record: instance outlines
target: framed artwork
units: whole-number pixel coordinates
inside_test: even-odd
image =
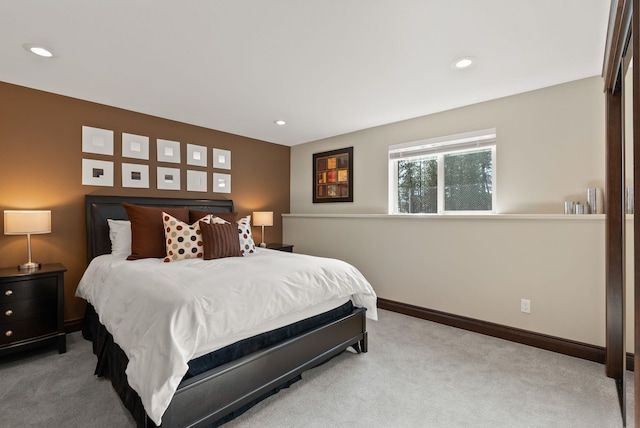
[[[180,143],[176,141],[165,140],[161,139],[157,139],[157,160],[161,162],[180,163]]]
[[[217,173],[213,173],[213,193],[231,193],[231,175],[229,174]]]
[[[187,144],[187,164],[192,165],[206,167],[207,165],[207,147],[197,145]]]
[[[313,203],[338,202],[353,202],[353,146],[348,148],[313,154]]]
[[[175,168],[157,167],[157,188],[160,190],[181,190],[180,179],[180,168]]]
[[[126,163],[122,163],[122,187],[133,188],[149,188],[149,166],[145,165]]]
[[[114,163],[110,161],[104,161],[88,159],[82,159],[82,184],[85,185],[98,186],[113,187],[114,183]]]
[[[219,149],[213,148],[213,167],[219,169],[231,169],[231,152],[228,150]]]
[[[207,171],[201,171],[187,170],[187,191],[207,192]]]
[[[82,126],[82,151],[86,153],[92,153],[104,155],[114,155],[114,131],[86,126]]]
[[[125,157],[145,160],[149,160],[149,137],[126,133],[122,133],[122,156]]]

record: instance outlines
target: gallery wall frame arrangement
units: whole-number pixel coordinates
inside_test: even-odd
[[[353,147],[317,153],[313,153],[313,203],[342,202],[353,202]]]
[[[82,158],[82,184],[91,186],[115,187],[114,176],[119,166],[122,175],[121,188],[150,188],[150,169],[156,172],[156,186],[158,190],[180,191],[185,187],[187,191],[204,193],[208,192],[208,150],[207,146],[187,144],[183,147],[179,141],[166,140],[158,138],[155,145],[157,163],[170,164],[165,166],[159,165],[154,168],[148,164],[122,162],[107,160]],[[82,153],[114,157],[115,131],[87,126],[82,126]],[[122,159],[129,158],[150,161],[150,137],[122,132]],[[231,170],[231,150],[211,148],[213,169]],[[231,193],[231,174],[213,172],[212,193]],[[186,186],[182,185],[183,180],[186,175]],[[187,149],[182,153],[182,147]],[[184,163],[190,167],[184,168]],[[203,169],[191,169],[194,167]]]

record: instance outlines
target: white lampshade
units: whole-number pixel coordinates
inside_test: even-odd
[[[4,235],[45,234],[51,232],[51,210],[6,210],[4,213]]]
[[[253,212],[253,224],[256,226],[273,226],[273,212]]]
[[[28,262],[17,266],[22,270],[34,270],[40,268],[40,263],[31,261],[31,234],[46,234],[51,232],[51,210],[6,210],[4,213],[4,235],[27,235]]]

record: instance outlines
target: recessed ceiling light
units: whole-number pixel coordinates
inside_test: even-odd
[[[46,48],[40,45],[28,44],[24,44],[23,47],[28,51],[39,56],[49,58],[53,56],[51,49]]]
[[[286,124],[286,121],[282,120],[276,120],[273,122],[277,125],[282,126]]]
[[[452,64],[452,68],[457,69],[462,69],[467,68],[473,64],[474,62],[474,58],[470,57],[463,57],[455,60]]]

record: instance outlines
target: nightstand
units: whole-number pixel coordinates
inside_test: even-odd
[[[265,248],[272,249],[287,252],[293,252],[293,245],[286,244],[280,243],[267,243]]]
[[[31,271],[22,271],[17,268],[0,268],[0,356],[51,343],[57,344],[59,354],[66,352],[66,339],[63,323],[64,293],[64,273],[67,269],[61,264],[43,264],[40,269]]]

